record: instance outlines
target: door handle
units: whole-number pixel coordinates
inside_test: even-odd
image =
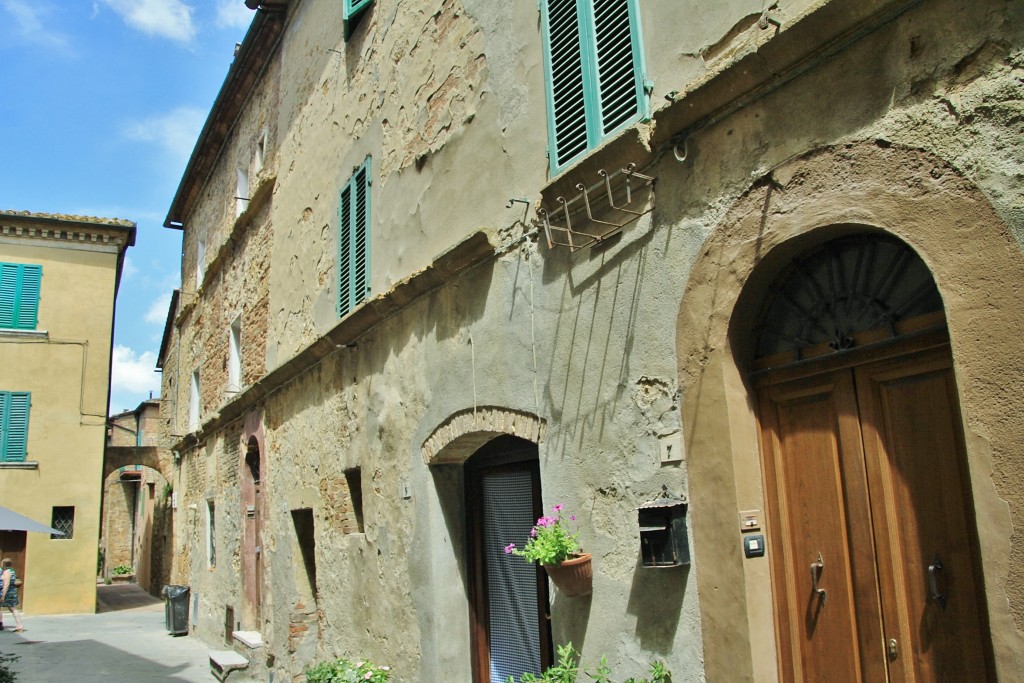
[[[812,584],[812,591],[820,600],[823,606],[827,598],[826,589],[818,587],[818,583],[823,567],[823,561],[821,553],[819,551],[817,561],[810,564],[810,569]]]
[[[930,592],[930,600],[939,604],[942,609],[945,609],[947,601],[947,593],[944,592],[940,593],[938,587],[938,575],[943,569],[943,565],[937,553],[932,563],[928,565],[928,576]]]

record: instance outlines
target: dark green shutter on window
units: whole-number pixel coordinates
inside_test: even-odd
[[[41,277],[41,265],[0,263],[0,328],[13,329],[34,330],[37,325],[37,319]]]
[[[365,298],[369,290],[369,237],[370,213],[370,159],[368,158],[339,193],[339,247],[338,256],[339,290],[338,309],[339,317],[344,317]]]
[[[357,23],[363,12],[372,4],[373,0],[343,0],[343,14],[344,36],[347,40]]]
[[[2,391],[0,395],[0,462],[24,462],[26,458],[30,396],[30,392],[14,392]]]
[[[552,174],[557,173],[605,138],[648,114],[644,91],[641,42],[636,0],[544,0],[542,7],[549,121],[549,142]]]

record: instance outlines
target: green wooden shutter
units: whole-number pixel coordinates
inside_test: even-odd
[[[37,318],[41,276],[41,266],[32,264],[19,264],[1,263],[0,268],[0,328],[34,330],[37,325]]]
[[[646,97],[644,93],[641,39],[636,0],[546,0],[542,4],[542,17],[549,124],[550,171],[555,175],[608,136],[647,114]]]
[[[0,462],[23,462],[26,458],[30,396],[30,392],[0,392]]]
[[[341,191],[339,201],[339,225],[338,258],[339,287],[338,292],[338,311],[339,317],[344,317],[351,308],[350,294],[351,286],[351,274],[349,252],[351,241],[351,208],[352,186],[351,180]]]
[[[372,4],[373,0],[343,0],[343,14],[344,36],[347,39],[358,22],[361,16],[370,5]]]
[[[0,263],[0,328],[14,328],[15,314],[18,289],[18,266],[14,264]]]
[[[552,155],[552,167],[559,170],[589,147],[588,143],[584,63],[583,39],[577,0],[549,0],[543,4],[543,17],[545,48],[545,63],[548,89],[549,145]]]
[[[364,299],[369,291],[369,271],[370,255],[369,251],[370,201],[370,160],[368,157],[341,191],[339,202],[339,249],[338,254],[339,276],[339,296],[338,307],[339,317],[343,317]]]
[[[632,19],[631,12],[636,13],[632,3],[628,0],[593,0],[593,14],[597,70],[596,74],[600,103],[600,129],[602,138],[640,117],[641,113],[641,104],[644,100],[641,70],[637,68],[639,57],[638,21]]]

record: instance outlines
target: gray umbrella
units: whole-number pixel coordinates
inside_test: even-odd
[[[0,505],[0,531],[26,531],[48,533],[62,536],[65,534],[44,524],[36,522],[31,519]]]

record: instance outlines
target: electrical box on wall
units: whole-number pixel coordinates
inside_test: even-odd
[[[652,568],[685,566],[690,564],[690,555],[686,525],[687,502],[669,497],[665,497],[638,507],[638,518],[643,566]]]

